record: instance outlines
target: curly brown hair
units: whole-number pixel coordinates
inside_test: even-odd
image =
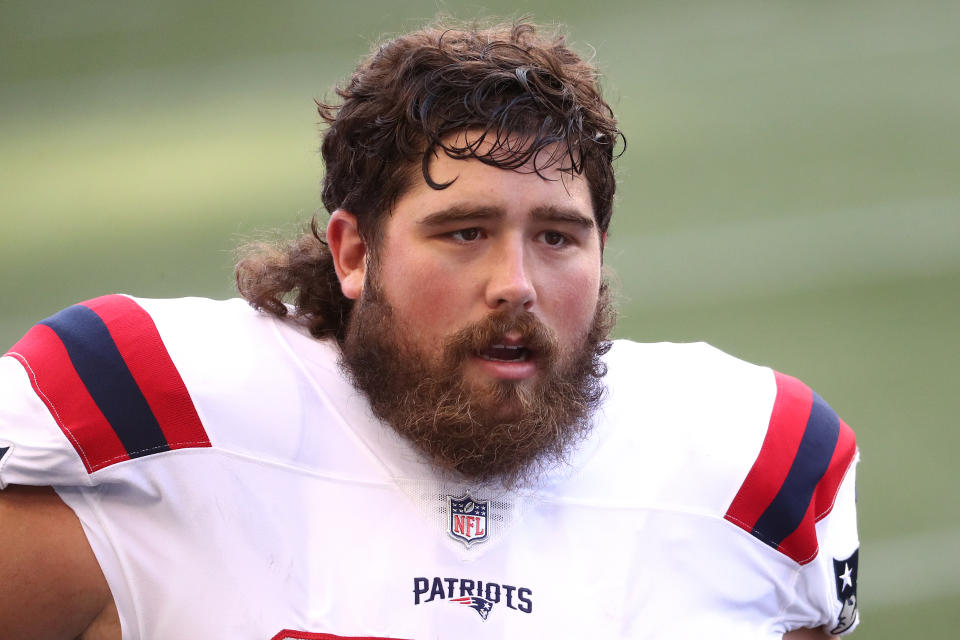
[[[419,173],[430,187],[441,190],[450,185],[432,180],[428,160],[441,150],[453,159],[472,158],[504,170],[532,170],[542,177],[544,169],[556,165],[587,178],[598,229],[603,233],[609,228],[615,185],[612,161],[626,146],[611,110],[601,96],[597,69],[567,47],[563,33],[540,36],[534,24],[522,22],[508,25],[456,27],[434,25],[380,44],[357,68],[347,84],[336,89],[340,104],[317,103],[319,115],[328,126],[320,148],[326,169],[321,193],[327,211],[346,210],[357,216],[359,230],[370,250],[375,252],[385,218]],[[289,313],[283,299],[290,297],[296,316],[304,319],[313,335],[343,337],[352,302],[342,295],[329,252],[315,216],[308,231],[286,247],[258,243],[243,247],[235,275],[240,293],[255,307],[281,317]],[[469,131],[478,133],[465,138],[454,134]]]

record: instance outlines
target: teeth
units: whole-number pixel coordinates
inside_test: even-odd
[[[519,362],[527,360],[528,354],[525,347],[499,344],[495,344],[490,347],[479,354],[482,358],[492,361],[513,362]],[[496,357],[500,355],[505,357]]]

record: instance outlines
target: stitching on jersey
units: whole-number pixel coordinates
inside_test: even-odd
[[[89,460],[85,451],[79,441],[65,424],[52,400],[44,393],[39,384],[35,373],[25,356],[17,352],[12,351],[7,353],[12,356],[20,362],[26,370],[31,381],[31,384],[49,409],[52,415],[60,428],[67,436],[81,457],[88,468],[93,468]]]
[[[768,539],[760,532],[755,534],[750,526],[745,522],[732,515],[724,515],[726,519],[738,525],[738,527],[745,531],[765,544],[802,565],[809,563],[814,558],[819,554],[819,542],[814,533],[815,546],[812,554],[804,558],[796,559],[782,551],[779,545]]]
[[[779,550],[779,545],[772,540],[766,538],[762,532],[755,534],[753,532],[753,528],[747,523],[732,515],[725,515],[725,519],[733,522],[745,531],[763,542],[769,546]]]
[[[811,555],[802,559],[797,560],[798,564],[804,565],[808,563],[814,559],[818,555],[819,551],[819,542],[816,537],[816,533],[814,530],[814,537],[815,541],[814,550]]]
[[[158,451],[171,451],[176,450],[171,443],[167,448],[163,445],[154,446],[129,452],[125,455],[114,456],[99,463],[92,470],[98,470],[119,461],[125,461],[132,458],[137,454]],[[199,441],[195,441],[177,442],[176,445],[208,445],[210,441],[203,440]],[[179,446],[175,448],[183,448]]]
[[[786,622],[786,613],[792,605],[800,599],[800,598],[797,588],[803,566],[798,566],[793,571],[789,581],[789,588],[787,593],[792,594],[792,597],[785,601],[778,613],[777,620],[782,622]]]

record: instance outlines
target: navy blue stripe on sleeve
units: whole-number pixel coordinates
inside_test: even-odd
[[[774,499],[757,521],[751,533],[775,548],[799,526],[810,504],[817,486],[827,469],[834,453],[839,435],[839,419],[832,409],[814,392],[813,402],[802,439],[788,474]]]
[[[113,340],[104,322],[94,311],[83,305],[74,305],[48,318],[41,323],[51,328],[63,343],[73,365],[94,401],[109,423],[132,459],[155,452],[169,450],[169,446],[160,426]]]

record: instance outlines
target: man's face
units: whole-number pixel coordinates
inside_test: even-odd
[[[554,167],[535,174],[527,167],[519,171],[501,170],[474,159],[454,160],[442,154],[431,163],[431,178],[440,183],[453,182],[444,190],[431,189],[420,176],[416,185],[398,200],[370,260],[361,296],[352,313],[344,348],[344,361],[358,387],[369,396],[374,411],[443,466],[476,478],[520,477],[539,459],[557,460],[588,429],[588,418],[602,395],[600,356],[610,324],[610,313],[601,297],[601,244],[585,179]]]
[[[524,173],[494,168],[474,159],[454,160],[442,154],[431,163],[431,177],[439,183],[454,182],[444,190],[431,189],[419,176],[416,185],[398,201],[387,222],[378,255],[378,285],[399,326],[424,358],[439,361],[444,341],[459,330],[496,313],[516,315],[526,310],[544,325],[562,349],[581,343],[593,320],[601,282],[601,241],[594,219],[588,184],[582,176],[565,173],[555,166],[544,172],[549,181],[526,169]],[[536,352],[526,352],[518,334],[504,335],[500,347],[471,355],[463,364],[463,374],[470,383],[482,386],[499,380],[529,385],[540,373]]]

